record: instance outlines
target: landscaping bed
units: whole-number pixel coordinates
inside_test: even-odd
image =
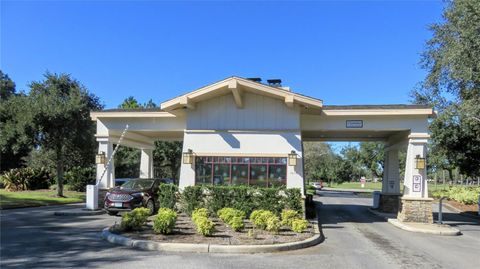
[[[225,245],[257,245],[276,244],[301,241],[314,236],[314,227],[310,222],[307,229],[301,233],[294,232],[282,226],[277,234],[258,229],[253,229],[253,225],[248,220],[244,220],[245,228],[237,232],[228,227],[218,218],[211,218],[215,225],[215,232],[210,236],[204,236],[197,233],[195,225],[190,217],[183,213],[178,215],[175,227],[171,234],[164,235],[155,233],[152,226],[153,217],[149,217],[149,221],[142,229],[135,231],[122,232],[116,229],[113,229],[114,232],[133,239],[142,240],[150,240],[165,243],[199,243]],[[255,238],[248,233],[253,230],[256,235]]]

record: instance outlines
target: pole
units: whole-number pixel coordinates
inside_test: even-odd
[[[439,207],[438,222],[439,224],[443,224],[443,216],[442,211],[443,203],[443,199],[447,198],[445,197],[441,197],[439,201]]]

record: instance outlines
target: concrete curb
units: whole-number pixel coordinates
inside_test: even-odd
[[[400,221],[395,218],[389,218],[374,210],[368,207],[368,211],[377,216],[384,218],[389,223],[398,228],[408,231],[413,232],[430,234],[446,236],[454,236],[461,235],[460,230],[451,227],[447,225],[429,224],[431,225],[430,229],[423,228],[419,227],[415,227],[406,223]]]
[[[314,236],[299,242],[294,242],[277,244],[263,245],[229,245],[207,244],[174,243],[162,243],[146,240],[136,240],[128,238],[127,237],[111,233],[110,230],[111,227],[104,228],[101,234],[101,237],[111,243],[139,249],[172,252],[184,252],[207,253],[231,253],[229,254],[237,253],[241,254],[254,253],[262,253],[283,251],[300,249],[310,247],[318,244],[322,241],[322,237],[319,231],[317,223],[314,223]]]
[[[103,210],[99,210],[77,209],[73,209],[75,210],[65,211],[55,211],[54,214],[56,216],[86,216],[101,215],[107,213]]]
[[[414,232],[430,234],[446,236],[456,236],[461,234],[461,232],[457,229],[448,226],[440,225],[437,226],[440,228],[436,230],[434,229],[426,229],[418,227],[413,227],[400,221],[396,219],[388,219],[388,222],[397,227],[404,230]],[[436,225],[438,224],[430,224],[432,225]]]

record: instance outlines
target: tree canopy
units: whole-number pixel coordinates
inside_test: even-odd
[[[434,24],[430,28],[434,36],[427,42],[426,47],[421,59],[422,66],[428,73],[425,79],[412,94],[414,102],[433,105],[438,112],[438,117],[433,120],[431,125],[432,143],[430,154],[434,166],[451,171],[454,166],[459,168],[462,173],[468,176],[480,176],[480,54],[480,1],[465,1],[448,2],[443,14],[443,22]]]

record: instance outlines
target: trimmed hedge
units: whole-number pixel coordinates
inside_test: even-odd
[[[248,216],[255,210],[261,209],[270,211],[279,217],[282,209],[291,209],[302,213],[302,201],[300,189],[296,188],[287,189],[283,187],[279,188],[262,188],[246,186],[187,186],[183,191],[181,200],[183,212],[189,215],[197,208],[205,207],[211,215],[216,215],[219,210],[223,208],[233,208],[245,212]]]
[[[158,198],[160,208],[165,208],[174,209],[177,201],[178,188],[176,185],[172,184],[163,184],[163,183],[159,185]]]
[[[191,216],[193,211],[198,208],[202,208],[204,205],[204,188],[201,187],[203,186],[189,186],[184,188],[183,193],[182,191],[180,202],[181,200],[182,211],[188,215],[189,216]]]

